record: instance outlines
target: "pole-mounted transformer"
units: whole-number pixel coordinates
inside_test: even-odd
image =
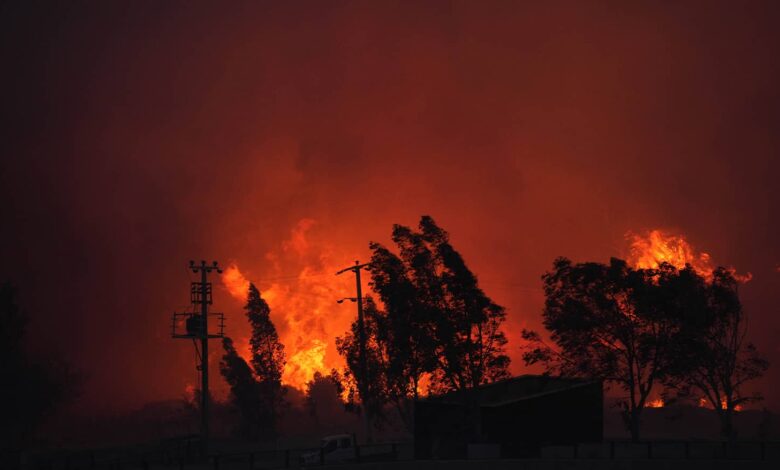
[[[208,340],[214,338],[224,338],[224,313],[208,313],[208,306],[213,303],[212,294],[212,285],[208,280],[208,274],[214,271],[222,273],[216,260],[211,265],[202,260],[199,265],[190,260],[189,267],[195,274],[201,273],[201,280],[191,283],[190,296],[193,309],[191,312],[173,313],[172,320],[172,337],[176,339],[191,339],[195,347],[197,360],[196,369],[201,373],[201,436],[202,452],[204,457],[208,455],[209,419],[208,352]],[[213,327],[209,329],[209,317],[216,321]],[[200,340],[200,350],[198,350],[198,340]]]

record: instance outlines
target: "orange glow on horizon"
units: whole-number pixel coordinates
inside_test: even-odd
[[[665,406],[665,403],[663,399],[659,398],[657,399],[651,400],[647,402],[646,407],[651,408],[661,408]]]

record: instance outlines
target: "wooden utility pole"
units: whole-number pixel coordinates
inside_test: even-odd
[[[366,353],[366,341],[363,308],[362,288],[360,271],[371,264],[369,263],[361,264],[356,260],[355,265],[342,269],[335,274],[338,275],[351,270],[355,275],[356,279],[356,298],[349,298],[357,303],[358,323],[358,336],[360,360],[360,373],[363,385],[360,390],[362,403],[364,410],[363,416],[367,442],[372,443],[372,437],[371,426],[367,404],[369,383],[368,384]]]

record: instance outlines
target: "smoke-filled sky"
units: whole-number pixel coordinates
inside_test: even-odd
[[[368,241],[388,242],[393,222],[412,225],[427,213],[446,229],[490,296],[508,309],[507,331],[514,373],[522,373],[517,339],[522,326],[539,327],[542,299],[540,276],[557,256],[600,261],[627,254],[626,233],[659,228],[682,236],[715,261],[754,275],[741,291],[751,322],[750,335],[775,364],[762,384],[769,407],[780,408],[778,193],[780,134],[780,9],[776,2],[462,2],[5,2],[0,6],[3,72],[0,277],[19,285],[20,301],[32,318],[29,335],[33,350],[62,356],[87,375],[80,406],[101,410],[127,409],[151,400],[176,398],[197,381],[192,344],[170,339],[170,313],[188,308],[190,274],[187,260],[213,259],[236,266],[263,291],[275,294],[273,318],[290,354],[314,346],[326,349],[324,366],[338,363],[333,342],[354,315],[354,304],[335,304],[337,297],[351,294],[352,280],[332,277],[334,270],[368,257]],[[240,342],[248,334],[240,304],[215,276],[215,307],[228,315],[228,333]]]

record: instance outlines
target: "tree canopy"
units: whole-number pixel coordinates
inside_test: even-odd
[[[347,362],[343,377],[343,381],[347,389],[347,404],[350,409],[366,413],[374,426],[379,426],[384,420],[383,406],[392,399],[388,385],[388,366],[391,361],[387,345],[383,340],[385,329],[386,317],[377,307],[370,295],[364,299],[364,326],[366,342],[366,378],[362,377],[359,338],[359,327],[357,319],[352,323],[349,332],[336,340],[337,349]]]
[[[252,329],[252,335],[250,339],[250,350],[252,357],[251,363],[256,379],[263,390],[262,395],[264,399],[268,401],[269,410],[278,410],[282,404],[283,394],[281,379],[285,361],[284,347],[280,342],[276,329],[270,318],[270,308],[265,300],[261,296],[257,288],[250,282],[247,301],[245,308],[247,317]]]
[[[696,283],[699,287],[694,291],[686,290],[681,307],[688,314],[679,316],[685,321],[674,343],[676,349],[671,372],[666,381],[667,386],[685,396],[693,396],[709,404],[717,413],[720,419],[722,436],[730,438],[736,437],[733,421],[733,413],[743,406],[763,399],[760,393],[746,389],[745,385],[751,381],[762,376],[768,369],[769,363],[747,339],[747,318],[739,298],[739,283],[730,269],[717,268],[707,282],[700,278]]]
[[[465,390],[508,377],[509,358],[505,353],[506,338],[501,328],[506,316],[504,308],[496,304],[479,288],[477,278],[469,269],[459,252],[450,244],[449,235],[428,216],[423,216],[416,230],[396,224],[391,235],[398,253],[378,243],[371,243],[372,258],[370,264],[371,286],[381,301],[383,308],[367,304],[366,312],[368,361],[372,368],[366,389],[373,399],[380,399],[397,404],[405,421],[410,422],[410,409],[402,409],[403,404],[416,398],[425,382],[429,391],[436,393],[457,390]],[[359,364],[358,349],[354,343],[357,333],[354,329],[340,340],[340,351],[346,358],[350,369]],[[351,374],[359,380],[359,374]]]
[[[231,338],[225,337],[223,341],[224,352],[220,366],[220,372],[230,387],[230,402],[240,414],[238,431],[240,435],[253,439],[261,436],[268,426],[270,419],[268,411],[264,407],[260,385],[256,379],[250,366],[237,352]]]
[[[425,354],[432,350],[435,362],[431,364],[418,355],[412,355],[412,363],[429,368],[431,375],[431,390],[438,392],[471,388],[508,377],[509,358],[505,353],[506,338],[500,327],[507,316],[504,308],[496,304],[479,288],[476,276],[470,271],[460,253],[450,244],[448,233],[439,227],[430,216],[422,216],[416,232],[402,225],[394,225],[393,240],[399,250],[400,259],[413,289],[413,301],[408,303],[402,291],[409,288],[399,284],[400,289],[380,289],[378,285],[383,280],[381,275],[398,267],[381,263],[372,266],[372,282],[376,276],[377,289],[383,302],[387,304],[407,304],[411,310],[405,316],[420,316],[414,331],[399,336],[397,344],[414,337],[419,352]],[[372,243],[373,252],[380,256],[382,245]]]
[[[548,345],[537,332],[523,330],[523,337],[529,342],[523,357],[527,364],[542,363],[547,372],[570,376],[599,377],[625,391],[622,402],[626,423],[634,440],[638,440],[642,412],[655,386],[675,387],[679,390],[697,389],[706,396],[711,394],[719,409],[721,398],[727,389],[731,408],[748,399],[739,394],[740,387],[744,382],[760,375],[766,368],[751,345],[744,343],[744,325],[733,274],[722,268],[715,271],[711,279],[705,278],[688,265],[681,270],[665,262],[655,269],[633,269],[624,260],[612,259],[609,264],[593,263],[573,263],[563,257],[554,262],[553,269],[543,275],[545,298],[543,322],[554,345]]]
[[[232,340],[227,337],[223,339],[224,352],[220,366],[220,372],[231,387],[230,400],[241,414],[239,432],[247,437],[254,438],[271,435],[275,432],[276,422],[283,406],[284,392],[281,382],[282,373],[285,362],[284,348],[280,342],[275,327],[270,318],[270,308],[254,285],[250,283],[245,309],[247,318],[252,328],[252,335],[250,339],[250,348],[251,360],[249,364],[238,354]]]

